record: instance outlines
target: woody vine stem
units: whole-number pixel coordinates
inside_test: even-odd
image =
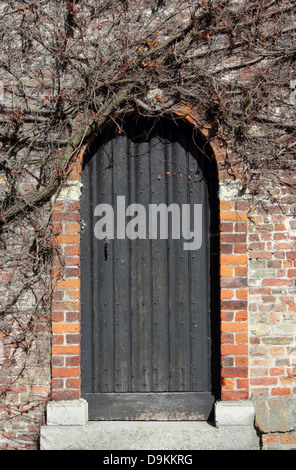
[[[58,192],[67,177],[72,160],[80,149],[85,149],[108,122],[115,122],[120,130],[126,114],[132,113],[160,117],[164,115],[174,118],[181,109],[195,117],[196,132],[206,129],[210,144],[213,138],[227,150],[223,168],[233,179],[237,179],[240,189],[261,198],[272,197],[278,202],[276,187],[291,191],[290,176],[295,160],[295,95],[294,91],[296,46],[295,0],[196,0],[111,0],[100,2],[93,0],[8,0],[0,5],[1,54],[0,59],[0,195],[1,265],[8,275],[1,288],[0,315],[2,337],[10,345],[11,355],[5,359],[7,384],[1,392],[4,396],[24,374],[32,345],[39,334],[36,319],[46,326],[49,318],[51,290],[50,271],[53,257],[59,255],[52,243],[50,198]],[[16,418],[39,404],[29,397],[27,404],[7,404],[6,417]],[[10,369],[19,353],[24,367],[16,374]],[[29,299],[31,307],[24,312],[23,302]]]

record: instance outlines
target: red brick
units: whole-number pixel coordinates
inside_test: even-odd
[[[291,279],[283,279],[270,278],[266,279],[263,279],[262,284],[262,285],[267,286],[292,286],[293,284],[293,280]]]
[[[230,299],[234,296],[234,292],[233,290],[221,289],[221,299]]]
[[[239,357],[241,356],[237,357],[235,357],[235,365],[238,366],[248,366],[248,357],[246,356]]]
[[[243,300],[222,300],[221,303],[221,309],[224,310],[229,310],[233,311],[234,310],[242,310],[246,309],[247,305],[247,301]]]
[[[59,235],[54,237],[56,243],[61,244],[78,244],[80,240],[80,238],[79,234],[61,234]]]
[[[52,214],[53,216],[56,212],[57,211],[62,211],[64,208],[64,203],[60,201],[56,202],[55,203],[53,209],[53,214]]]
[[[248,345],[231,345],[225,344],[224,346],[222,343],[221,348],[221,354],[224,355],[247,355],[248,353]]]
[[[270,368],[269,372],[271,376],[279,376],[284,375],[285,371],[285,369],[283,368]]]
[[[66,312],[66,321],[72,322],[77,321],[79,321],[81,317],[80,311],[78,308],[77,311],[72,311]]]
[[[221,233],[220,238],[220,242],[223,243],[236,243],[234,244],[246,243],[247,236],[246,234],[238,233],[240,234],[225,233]]]
[[[221,258],[221,265],[235,266],[240,265],[247,265],[247,256],[245,255],[241,255],[235,254],[233,255],[221,255],[220,260]]]
[[[65,270],[65,277],[68,278],[80,278],[80,276],[81,272],[79,267],[67,267]]]
[[[62,221],[68,222],[66,221],[73,222],[79,222],[80,220],[80,215],[79,213],[57,212],[53,212],[52,217],[52,221],[56,222],[58,221]]]
[[[237,341],[234,341],[238,344],[247,344],[248,342],[248,334],[246,333],[237,333],[235,336],[235,340]]]
[[[237,379],[237,388],[240,389],[247,389],[249,384],[248,385],[248,380],[247,378],[245,379]]]
[[[80,203],[78,202],[70,202],[68,203],[67,204],[67,209],[72,213],[76,211],[79,211],[80,209]]]
[[[248,298],[248,290],[246,289],[237,289],[236,294],[236,298],[241,300],[245,299],[244,300]]]
[[[247,246],[244,242],[244,244],[235,244],[234,247],[234,253],[237,254],[243,254],[247,253]]]
[[[230,333],[222,333],[221,336],[221,342],[224,344],[228,343],[226,344],[234,343],[234,335]]]
[[[279,442],[279,438],[278,434],[273,433],[271,434],[263,434],[262,436],[262,440],[263,444],[267,444],[269,443],[274,444],[272,443],[277,443]]]
[[[62,222],[52,222],[52,230],[54,235],[57,235],[61,233],[63,229],[63,225]]]
[[[76,255],[80,255],[80,246],[78,245],[68,245],[64,247],[64,251],[65,255],[69,255],[71,256]]]
[[[77,377],[79,376],[79,371],[78,367],[60,368],[62,367],[53,367],[52,370],[52,377],[57,378]]]
[[[221,277],[233,277],[234,272],[233,271],[233,267],[223,266],[221,266],[220,269],[220,273]]]
[[[249,254],[249,259],[271,259],[272,257],[272,253],[267,251],[250,251]]]
[[[220,214],[220,220],[227,221],[246,221],[247,219],[247,214],[246,212],[232,211],[221,211]]]
[[[234,358],[229,356],[222,356],[221,359],[221,366],[224,367],[233,367],[234,365]]]
[[[292,444],[296,443],[296,434],[294,433],[281,433],[279,437],[280,437],[280,442],[283,444]]]
[[[246,287],[247,285],[247,277],[239,277],[241,278],[233,277],[228,277],[225,279],[221,279],[221,287],[226,288],[234,288],[232,289]]]
[[[235,267],[235,275],[238,276],[247,276],[248,272],[248,267],[246,266],[239,266]]]
[[[245,322],[222,322],[221,325],[221,330],[224,332],[243,332],[248,331],[248,324]]]
[[[220,209],[221,211],[226,210],[230,210],[232,208],[233,202],[231,201],[220,201]]]
[[[52,378],[52,388],[56,390],[57,389],[62,389],[64,386],[64,380],[59,378],[58,379],[54,378],[53,380]]]
[[[58,323],[52,325],[52,331],[57,334],[58,333],[77,333],[80,329],[80,325],[77,323]]]
[[[55,355],[55,354],[60,355],[69,355],[73,354],[75,355],[79,354],[79,346],[75,345],[70,345],[72,346],[66,345],[60,345],[58,346],[52,346],[52,354]]]
[[[64,293],[65,292],[61,291],[54,290],[52,294],[53,301],[54,300],[63,300],[64,294]]]
[[[52,356],[51,361],[52,367],[64,367],[65,365],[65,356],[60,356],[54,355],[56,356]]]
[[[64,260],[67,267],[74,266],[80,266],[80,257],[78,256],[69,257],[71,256],[65,256]]]
[[[244,377],[244,378],[248,377],[248,368],[246,367],[231,367],[227,368],[222,368],[221,372],[221,376],[224,377],[234,378],[237,377]]]
[[[80,380],[81,379],[77,378],[66,379],[66,387],[69,389],[79,389],[80,387]]]
[[[220,222],[220,230],[222,233],[227,232],[233,232],[233,223],[222,222],[221,224]]]
[[[232,312],[222,311],[221,314],[221,321],[225,321],[229,322],[233,321],[234,315],[234,313]]]
[[[249,396],[248,390],[236,390],[228,391],[222,390],[221,395],[221,399],[226,401],[229,400],[229,401],[236,400],[246,400],[250,397]]]
[[[234,227],[234,231],[237,232],[246,232],[247,230],[247,223],[239,222],[240,223],[235,223]]]
[[[221,383],[222,388],[225,390],[233,390],[235,385],[235,379],[222,378]]]
[[[233,252],[233,245],[227,244],[221,244],[220,251],[221,254],[232,254]]]
[[[259,385],[264,386],[276,385],[277,384],[277,380],[276,378],[266,377],[259,377],[255,378],[251,378],[250,381],[250,385],[259,386]]]
[[[66,344],[79,344],[80,342],[80,334],[67,334],[66,337]]]
[[[284,231],[284,232],[286,231],[286,227],[285,224],[275,224],[274,229],[276,231]]]
[[[80,224],[77,222],[70,222],[65,224],[66,233],[79,233],[80,231]]]
[[[248,201],[240,200],[242,201],[236,201],[235,204],[235,209],[238,210],[243,211],[247,211],[248,207]]]
[[[52,310],[55,311],[59,312],[59,315],[61,312],[65,312],[63,314],[68,311],[68,312],[72,311],[76,311],[80,310],[80,304],[78,301],[74,302],[74,301],[65,302],[61,302],[55,301],[52,306]]]
[[[66,360],[66,366],[79,366],[80,362],[80,356],[78,355],[76,356],[70,356],[65,358]]]
[[[55,322],[60,322],[64,321],[64,316],[65,316],[63,311],[59,311],[60,309],[58,308],[56,312],[54,308],[53,307],[52,316],[52,321]]]
[[[289,388],[273,388],[271,391],[272,395],[277,396],[277,395],[279,396],[290,395],[291,393],[291,389]]]
[[[70,390],[53,390],[52,393],[52,399],[57,401],[66,400],[72,400],[79,399],[80,397],[80,392],[77,388],[77,390],[72,390],[74,389]]]
[[[52,337],[52,344],[55,345],[62,345],[64,342],[64,335],[60,335],[54,334]]]

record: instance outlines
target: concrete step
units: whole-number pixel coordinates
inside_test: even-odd
[[[69,425],[49,425],[41,427],[41,437],[40,446],[41,450],[260,450],[260,441],[253,426],[235,425],[217,427],[213,424],[205,422],[184,422],[180,421],[174,422],[110,421],[88,421],[84,426]]]

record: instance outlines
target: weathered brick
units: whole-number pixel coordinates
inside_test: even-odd
[[[60,279],[56,281],[55,288],[58,289],[76,289],[80,287],[80,279],[76,278],[66,278],[64,279]]]
[[[63,244],[78,244],[80,239],[80,236],[77,234],[61,234],[56,236],[55,237],[55,242],[62,245]]]
[[[79,233],[80,231],[80,224],[76,222],[70,222],[65,224],[65,229],[66,233]]]
[[[222,373],[221,371],[222,377],[230,377],[234,378],[235,377],[247,377],[248,375],[248,368],[246,367],[230,367],[226,368],[222,368]]]
[[[233,267],[223,266],[221,266],[220,269],[220,273],[221,277],[233,277],[234,272]]]
[[[234,292],[233,290],[229,290],[223,289],[221,291],[221,299],[230,299],[234,296]]]
[[[79,332],[80,330],[80,325],[77,323],[55,323],[52,325],[52,329],[53,333],[57,334],[60,333]]]
[[[225,266],[229,266],[246,265],[247,263],[247,256],[245,255],[239,255],[235,254],[237,255],[221,255],[221,265]]]
[[[224,332],[243,332],[248,331],[248,323],[246,322],[222,322],[221,325],[221,330]]]
[[[291,394],[291,390],[290,388],[286,388],[282,387],[283,388],[272,388],[271,390],[271,394],[274,396],[280,396],[289,395]]]
[[[61,345],[57,346],[52,346],[52,354],[55,355],[71,355],[71,354],[75,355],[79,354],[80,348],[79,350],[79,346],[74,345],[76,346],[70,345],[72,346],[66,345]]]
[[[248,353],[248,345],[235,345],[222,344],[221,347],[221,354],[224,355],[247,355]]]
[[[61,378],[74,377],[78,377],[79,375],[79,368],[77,367],[62,367],[64,368],[58,367],[53,367],[52,370],[52,375],[55,379],[57,377]]]

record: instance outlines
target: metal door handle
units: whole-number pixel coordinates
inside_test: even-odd
[[[84,232],[87,226],[87,225],[84,220],[81,220],[80,224],[81,232]]]

